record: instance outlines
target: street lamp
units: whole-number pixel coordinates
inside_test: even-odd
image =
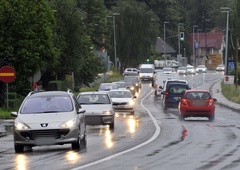
[[[226,33],[225,48],[225,75],[229,74],[228,73],[228,65],[227,67],[228,63],[228,59],[227,61],[228,55],[227,57],[228,53],[228,39],[229,25],[229,10],[232,8],[226,7],[222,7],[219,9],[223,10],[225,10],[221,12],[226,12],[227,14],[226,29]]]
[[[164,23],[164,55],[165,65],[166,63],[166,53],[165,50],[166,52],[166,48],[165,37],[166,37],[165,32],[165,24],[166,24],[170,23],[166,21]]]
[[[115,64],[116,72],[118,72],[117,60],[116,47],[116,36],[115,21],[115,16],[117,16],[121,14],[119,13],[113,13],[111,17],[113,18],[113,25],[114,39],[114,58]]]
[[[195,66],[196,68],[196,63],[195,50],[195,39],[194,35],[195,29],[194,28],[197,28],[199,26],[197,25],[193,25],[193,59],[193,63]]]
[[[198,35],[198,48],[197,52],[198,62],[198,64],[200,60],[199,57],[200,53],[199,55],[200,42],[199,32],[203,30],[201,29],[197,29]],[[197,61],[196,60],[196,62],[197,62]]]

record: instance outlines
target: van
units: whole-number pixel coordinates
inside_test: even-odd
[[[155,96],[161,96],[161,92],[162,92],[164,84],[167,81],[165,80],[175,79],[179,79],[179,75],[176,73],[169,73],[169,74],[162,72],[157,72],[154,80],[154,84]]]
[[[153,64],[141,64],[141,66],[139,68],[139,76],[141,80],[145,80],[152,81],[152,85],[154,83],[153,80],[154,80],[155,72],[155,68]]]
[[[188,84],[178,83],[172,83],[168,85],[166,91],[162,92],[163,94],[164,92],[164,97],[162,102],[164,110],[165,111],[167,111],[168,108],[178,108],[179,100],[180,102],[181,98],[185,92],[185,91],[190,89],[189,85]]]

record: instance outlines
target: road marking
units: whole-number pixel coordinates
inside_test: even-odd
[[[118,153],[112,155],[98,160],[81,166],[71,169],[72,170],[79,170],[85,168],[101,163],[105,161],[109,161],[109,160],[124,154],[130,152],[146,145],[155,140],[159,135],[161,131],[160,126],[159,126],[157,121],[153,116],[151,112],[143,105],[143,101],[154,91],[152,90],[151,89],[150,93],[147,94],[141,101],[141,105],[147,112],[151,118],[154,124],[156,129],[155,128],[155,132],[151,138],[144,142],[136,146],[131,148]]]

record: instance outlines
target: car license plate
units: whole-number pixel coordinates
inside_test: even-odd
[[[195,102],[194,100],[193,104],[192,102],[193,106],[204,106],[205,105],[205,101],[196,100]]]
[[[52,137],[39,137],[38,139],[37,137],[35,141],[37,145],[50,145],[55,143],[55,139]]]

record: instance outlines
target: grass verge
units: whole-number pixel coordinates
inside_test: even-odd
[[[227,99],[236,103],[239,103],[240,105],[240,86],[236,87],[236,85],[232,84],[224,84],[223,81],[221,85],[222,89],[222,93]]]

